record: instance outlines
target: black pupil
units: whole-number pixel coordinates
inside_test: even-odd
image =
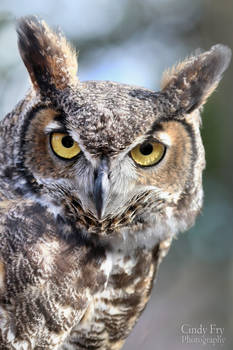
[[[62,139],[62,145],[67,148],[71,148],[72,147],[74,143],[73,139],[69,136],[67,135],[68,136],[64,136]]]
[[[153,146],[149,143],[145,143],[147,144],[142,144],[140,147],[140,152],[144,155],[146,156],[151,154],[153,150]]]

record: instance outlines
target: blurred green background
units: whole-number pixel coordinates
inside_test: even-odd
[[[233,0],[120,0],[116,1],[100,0],[56,0],[31,2],[27,0],[15,1],[0,0],[0,114],[1,118],[14,107],[17,101],[23,97],[29,85],[27,74],[18,54],[15,28],[15,18],[29,14],[36,14],[43,18],[52,26],[60,28],[79,50],[79,80],[97,79],[110,80],[139,85],[158,91],[162,71],[199,48],[206,49],[217,43],[224,43],[233,48]],[[126,342],[124,350],[145,350],[216,349],[233,350],[233,194],[233,135],[233,120],[232,116],[233,102],[233,63],[214,94],[210,97],[203,113],[203,124],[202,133],[206,150],[207,166],[204,175],[205,198],[203,211],[194,228],[179,237],[174,243],[169,254],[160,267],[158,282],[153,290],[152,298],[133,332]],[[223,344],[182,343],[181,324],[188,324],[195,329],[201,326],[209,328],[211,323],[223,329]],[[213,333],[210,340],[215,337]]]

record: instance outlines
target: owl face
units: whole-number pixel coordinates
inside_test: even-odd
[[[193,174],[193,160],[197,150],[192,141],[188,124],[178,121],[167,121],[162,119],[154,124],[153,119],[153,113],[150,114],[152,120],[144,126],[143,115],[130,116],[131,120],[124,121],[125,117],[120,109],[121,98],[123,94],[121,89],[119,98],[114,100],[114,110],[96,101],[99,96],[95,95],[95,106],[91,105],[76,110],[72,113],[63,106],[57,110],[41,105],[27,115],[32,118],[25,129],[24,144],[22,148],[25,170],[31,174],[38,184],[44,188],[55,201],[61,198],[61,192],[64,192],[64,196],[70,195],[83,209],[100,221],[110,216],[123,215],[124,211],[133,203],[141,198],[146,204],[146,196],[153,197],[152,207],[157,201],[161,204],[178,197],[191,186],[192,180],[190,174]],[[110,91],[115,87],[106,83],[106,91]],[[126,97],[132,88],[124,87]],[[193,117],[199,124],[199,114]],[[199,150],[200,157],[203,157],[202,146]],[[135,124],[139,124],[137,129],[133,129]],[[150,108],[153,110],[153,99]],[[142,102],[140,108],[145,109]],[[129,110],[123,112],[130,114]],[[89,114],[89,109],[94,110]],[[129,132],[128,125],[132,128]],[[71,101],[75,100],[73,95]],[[118,84],[115,88],[119,88]]]
[[[32,89],[25,101],[25,112],[19,115],[17,123],[20,130],[20,141],[17,145],[17,165],[20,170],[20,175],[15,187],[26,196],[34,196],[40,202],[49,207],[54,214],[69,218],[80,225],[84,225],[86,230],[100,234],[113,234],[121,227],[127,233],[138,230],[142,227],[152,228],[159,237],[169,231],[175,233],[185,229],[193,223],[202,203],[202,190],[201,179],[204,166],[204,153],[199,131],[200,123],[199,109],[217,85],[229,62],[230,54],[227,48],[219,45],[196,57],[190,58],[164,75],[161,92],[155,92],[141,88],[110,82],[79,82],[76,77],[77,63],[73,50],[62,36],[51,31],[44,22],[40,22],[34,18],[27,18],[20,21],[18,28],[20,53],[31,77]]]

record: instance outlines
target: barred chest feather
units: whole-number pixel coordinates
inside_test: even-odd
[[[120,349],[130,331],[146,305],[149,298],[156,270],[161,259],[170,245],[170,241],[158,242],[153,249],[134,248],[128,252],[116,247],[112,248],[100,246],[96,246],[82,238],[74,245],[59,235],[58,225],[55,230],[54,219],[43,206],[28,201],[23,204],[10,201],[1,203],[0,210],[6,214],[1,216],[0,227],[2,234],[0,246],[0,350],[7,350],[50,350],[54,349],[65,350],[98,350],[111,350]],[[11,233],[7,231],[6,227],[12,227]]]
[[[78,326],[74,327],[63,345],[59,349],[69,350],[76,349],[100,349],[113,350],[121,348],[125,340],[147,303],[150,295],[158,265],[168,250],[171,242],[169,238],[168,240],[158,243],[152,250],[135,249],[133,253],[125,254],[120,250],[106,254],[106,259],[101,265],[100,270],[104,271],[106,278],[105,286],[102,290],[95,294],[91,301]]]

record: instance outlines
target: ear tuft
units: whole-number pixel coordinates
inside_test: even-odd
[[[177,107],[176,108],[188,113],[204,104],[206,100],[216,88],[222,77],[222,75],[229,65],[231,58],[231,50],[226,46],[219,44],[212,47],[210,50],[195,56],[190,57],[164,73],[161,85],[163,91],[175,95]]]
[[[54,87],[61,90],[68,86],[76,84],[77,80],[77,60],[75,51],[62,35],[51,30],[44,21],[40,21],[37,17],[31,16],[33,17],[25,17],[20,19],[17,24],[18,42],[20,54],[29,73],[34,87],[42,93],[48,91],[49,88]]]

